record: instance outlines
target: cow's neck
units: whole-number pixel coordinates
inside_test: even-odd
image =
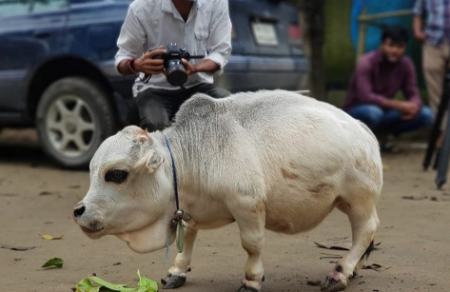
[[[196,163],[199,159],[195,150],[191,149],[192,145],[186,145],[186,141],[182,139],[181,135],[174,131],[169,130],[164,132],[164,135],[166,135],[170,142],[178,181],[178,191],[181,208],[185,208],[188,212],[190,207],[186,205],[186,202],[190,202],[194,200],[193,196],[198,196],[200,189],[200,183],[198,180],[198,176],[194,173],[197,168]],[[172,167],[170,159],[170,155],[167,147],[165,146],[166,150],[167,166],[167,174],[173,179]],[[160,142],[164,143],[163,137]],[[182,145],[182,140],[184,144]]]
[[[197,131],[190,129],[185,129],[177,130],[170,128],[164,131],[171,143],[177,173],[180,203],[180,207],[190,215],[191,219],[188,224],[197,228],[213,228],[222,226],[233,221],[232,217],[223,204],[221,200],[216,199],[222,196],[217,191],[214,177],[217,176],[217,168],[214,164],[215,156],[220,154],[214,151],[207,151],[211,145],[204,141]],[[167,175],[172,178],[171,165],[168,150],[166,150],[166,157],[165,170]]]
[[[165,153],[165,161],[167,162],[165,165],[165,170],[167,174],[171,179],[171,183],[173,187],[173,193],[174,197],[178,196],[178,199],[182,205],[180,194],[183,187],[186,175],[184,164],[183,153],[182,149],[180,146],[179,140],[172,132],[168,131],[164,131],[159,140],[162,145],[164,145]]]
[[[175,223],[180,223],[183,218],[184,220],[185,214],[187,219],[188,216],[189,217],[181,207],[180,204],[179,192],[178,183],[177,169],[176,166],[175,159],[171,143],[166,135],[163,134],[164,138],[165,145],[167,149],[169,161],[171,166],[173,191],[175,199],[176,212],[173,219],[171,220]]]

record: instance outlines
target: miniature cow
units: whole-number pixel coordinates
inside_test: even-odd
[[[317,225],[336,207],[349,216],[353,235],[352,247],[347,255],[340,260],[328,276],[322,289],[326,291],[339,291],[344,289],[372,241],[379,222],[376,206],[382,188],[383,174],[378,142],[368,128],[336,107],[292,92],[277,90],[239,93],[220,100],[201,94],[195,95],[183,104],[177,114],[173,125],[161,132],[149,133],[136,126],[129,126],[103,142],[90,162],[90,185],[87,195],[74,209],[75,220],[89,237],[96,238],[109,234],[115,235],[127,243],[136,252],[148,252],[163,248],[175,241],[174,214],[176,210],[175,197],[175,177],[179,194],[180,207],[184,212],[184,248],[176,257],[167,277],[163,282],[166,288],[176,288],[184,284],[190,264],[194,240],[199,229],[216,228],[234,222],[238,224],[242,245],[248,254],[243,282],[238,291],[260,291],[264,275],[261,253],[266,228],[276,232],[294,234],[311,229]]]

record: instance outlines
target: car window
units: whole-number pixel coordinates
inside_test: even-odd
[[[61,10],[67,6],[67,0],[32,0],[32,6],[31,10],[35,13],[44,12],[49,12]]]
[[[30,1],[28,0],[0,0],[0,17],[6,17],[20,15],[24,15],[28,13],[29,13],[31,7],[30,5]]]

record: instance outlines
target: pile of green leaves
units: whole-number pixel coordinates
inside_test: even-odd
[[[137,273],[139,278],[138,287],[134,288],[127,287],[123,284],[114,284],[106,281],[96,276],[91,276],[82,280],[76,285],[75,290],[77,292],[104,292],[108,291],[127,292],[158,292],[158,287],[157,282],[148,278],[141,276],[139,270]]]

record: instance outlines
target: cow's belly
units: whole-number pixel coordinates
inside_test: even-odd
[[[197,197],[191,196],[192,200],[185,198],[185,207],[188,213],[191,215],[196,228],[201,229],[209,229],[218,228],[228,224],[234,222],[234,218],[226,207],[223,201],[213,200],[208,196],[204,196],[198,195]]]
[[[266,204],[266,228],[276,232],[291,234],[297,233],[311,229],[318,225],[330,212],[334,208],[336,197],[333,192],[328,192],[308,193],[307,191],[300,193],[287,187],[283,189],[285,193],[280,193],[268,194]]]

